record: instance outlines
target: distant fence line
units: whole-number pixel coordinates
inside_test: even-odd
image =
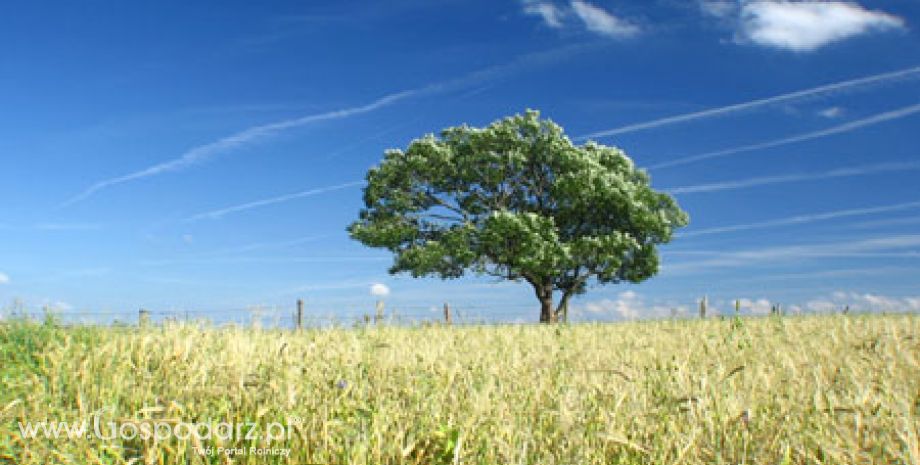
[[[40,309],[19,307],[3,311],[0,316],[38,320],[50,317],[64,324],[142,325],[169,322],[208,322],[216,325],[229,324],[277,328],[320,327],[333,325],[380,324],[408,325],[429,323],[464,324],[534,323],[539,315],[537,306],[516,306],[454,305],[444,304],[437,306],[407,305],[388,308],[379,305],[369,309],[352,306],[333,311],[305,308],[301,300],[296,305],[287,307],[274,305],[213,309],[154,309],[142,308],[131,311],[80,311],[64,310],[48,307]]]
[[[213,309],[154,309],[142,308],[130,311],[73,311],[46,307],[41,309],[27,308],[21,305],[0,310],[0,318],[22,318],[34,320],[50,318],[62,324],[123,325],[146,325],[170,322],[204,322],[216,325],[232,324],[236,325],[294,329],[299,328],[339,326],[351,326],[363,324],[384,324],[405,326],[431,324],[479,325],[536,323],[538,319],[537,305],[482,305],[472,304],[454,305],[446,303],[439,306],[413,305],[399,305],[388,308],[380,300],[375,307],[341,306],[335,311],[305,308],[303,300],[297,300],[294,306],[268,305]],[[765,315],[765,313],[742,313],[741,301],[734,301],[734,311],[711,315],[707,296],[698,301],[698,313],[671,311],[670,315],[644,315],[645,319],[680,319],[701,318]],[[620,317],[610,314],[594,314],[587,312],[572,314],[572,322],[605,322],[640,319]],[[771,307],[769,315],[783,316],[787,312],[778,303]],[[829,313],[850,313],[850,306],[843,306]]]

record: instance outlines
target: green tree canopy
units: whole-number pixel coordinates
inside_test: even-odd
[[[362,211],[358,220],[348,227],[351,237],[371,247],[386,248],[395,254],[390,273],[409,272],[415,277],[457,278],[470,271],[531,284],[541,304],[540,322],[552,322],[567,310],[570,297],[584,292],[590,283],[640,282],[656,274],[660,265],[656,245],[669,242],[675,229],[688,224],[688,216],[671,196],[651,189],[649,176],[619,149],[590,142],[575,146],[560,126],[533,111],[496,121],[483,129],[464,125],[443,130],[439,138],[431,134],[411,142],[407,150],[388,150],[382,163],[368,172]],[[554,291],[562,293],[554,309]]]

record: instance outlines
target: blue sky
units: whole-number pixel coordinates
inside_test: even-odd
[[[527,285],[474,278],[446,282],[387,276],[389,256],[348,239],[344,229],[361,208],[361,179],[387,148],[405,147],[411,139],[457,124],[481,125],[532,107],[559,123],[579,142],[589,138],[620,147],[651,173],[655,187],[671,190],[691,217],[691,226],[662,250],[662,274],[640,285],[597,287],[574,302],[579,315],[590,318],[660,316],[674,308],[689,312],[703,294],[723,312],[731,299],[743,298],[746,311],[761,312],[774,302],[805,311],[840,307],[920,310],[920,152],[920,4],[911,0],[847,2],[577,1],[477,2],[404,0],[389,2],[155,2],[26,2],[5,5],[0,16],[0,302],[54,306],[64,313],[135,311],[139,306],[161,311],[216,312],[262,304],[287,309],[300,297],[312,314],[362,313],[373,305],[372,284],[386,285],[388,307],[423,314],[444,301],[486,316],[537,319],[538,307]]]

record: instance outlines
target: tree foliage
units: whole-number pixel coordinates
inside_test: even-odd
[[[484,129],[460,125],[412,141],[406,150],[388,150],[382,163],[368,172],[362,211],[358,220],[348,227],[351,237],[371,247],[386,248],[395,254],[390,273],[408,272],[415,276],[461,277],[467,271],[531,283],[541,304],[541,322],[553,321],[566,309],[570,297],[584,292],[590,283],[641,282],[657,273],[659,261],[656,245],[669,242],[675,229],[688,224],[688,217],[671,196],[651,189],[649,176],[619,149],[590,142],[576,146],[564,133],[561,127],[533,111],[496,121]],[[559,306],[553,309],[553,291],[561,291]]]

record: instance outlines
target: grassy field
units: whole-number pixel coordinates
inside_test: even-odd
[[[289,331],[185,326],[138,328],[61,327],[17,322],[0,323],[0,463],[131,463],[504,464],[677,464],[920,463],[920,316],[835,316],[641,322],[604,325],[382,328]],[[23,438],[21,422],[93,420],[94,416],[127,432],[143,431],[142,425],[180,425],[256,424],[257,437],[163,438]]]

